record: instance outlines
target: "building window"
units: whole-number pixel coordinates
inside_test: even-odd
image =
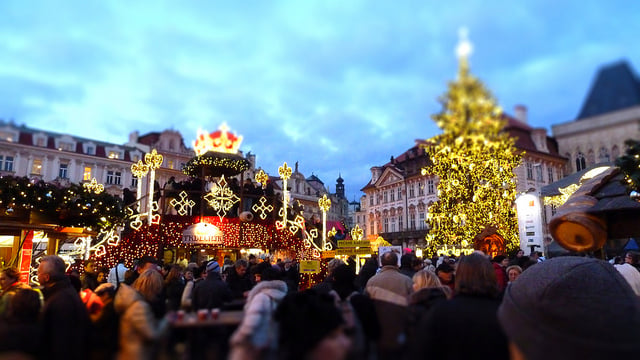
[[[121,183],[121,172],[113,171],[107,171],[107,175],[106,182],[107,184],[116,185],[120,185]]]
[[[95,155],[95,147],[93,146],[87,146],[86,149],[86,154],[93,155]]]
[[[138,156],[137,154],[133,156],[132,159],[133,162],[138,162],[136,161],[140,160],[139,154]]]
[[[370,227],[372,230],[371,229],[371,234],[373,234],[375,230],[374,223],[372,220],[370,223]]]
[[[556,213],[557,208],[556,205],[552,204],[551,205],[551,213],[553,217]]]
[[[542,164],[536,164],[536,180],[539,182],[543,182],[543,173]]]
[[[424,220],[425,220],[425,214],[424,212],[420,212],[419,215],[419,219],[418,219],[420,223],[419,228],[419,229],[423,230],[424,228],[425,230],[426,224]]]
[[[119,159],[120,157],[120,153],[116,151],[109,151],[108,156],[108,158],[113,159]]]
[[[429,179],[428,181],[427,179],[427,188],[428,194],[434,194],[435,190],[434,189],[434,181],[433,179]]]
[[[31,174],[40,175],[42,175],[42,160],[40,159],[34,159],[32,165]]]
[[[61,163],[59,167],[59,178],[63,179],[67,179],[68,177],[68,164],[62,163]]]
[[[36,146],[41,147],[45,147],[46,145],[46,137],[37,137],[36,140]]]
[[[399,231],[402,231],[403,229],[403,217],[404,216],[400,215],[398,217],[398,225]]]
[[[393,202],[395,201],[395,192],[392,190],[390,190],[390,201]]]
[[[420,182],[418,184],[418,196],[424,196],[424,184]]]
[[[168,163],[167,167],[170,169],[174,169],[174,164],[173,160],[168,160],[167,165]]]
[[[415,230],[416,226],[416,218],[415,213],[412,212],[410,215],[410,228],[411,230]]]
[[[373,195],[370,199],[370,206],[373,206],[374,204],[374,200]]]
[[[75,151],[74,144],[66,142],[60,142],[59,145],[58,150],[63,151]]]
[[[1,155],[0,158],[0,169],[2,169],[5,171],[9,172],[13,171],[13,163],[14,159],[13,156],[5,156],[4,159],[4,164],[2,164],[3,157]]]
[[[588,152],[587,157],[587,164],[590,166],[595,164],[595,154],[593,150],[591,148]]]
[[[394,217],[392,218],[391,219],[391,232],[396,232],[396,218]]]
[[[547,169],[548,171],[548,179],[550,184],[553,183],[554,179],[553,174],[553,169],[550,165]]]
[[[84,181],[90,181],[92,178],[92,171],[91,167],[84,167],[83,178]]]
[[[384,191],[383,194],[384,203],[387,203],[388,201],[388,192],[386,191]]]
[[[138,183],[138,178],[134,177],[132,177],[131,183],[131,187],[137,187]]]
[[[389,223],[388,218],[384,218],[384,232],[389,232]]]
[[[586,160],[583,153],[579,152],[578,152],[576,156],[576,171],[580,171],[586,168]]]
[[[526,167],[527,179],[532,180],[533,178],[533,164],[529,162],[526,165]]]
[[[397,199],[400,200],[402,199],[402,189],[400,188],[398,188],[397,193]]]
[[[415,196],[414,184],[411,184],[409,187],[409,198],[414,198]]]
[[[599,162],[604,163],[610,162],[610,156],[608,150],[604,147],[602,147],[599,152]]]

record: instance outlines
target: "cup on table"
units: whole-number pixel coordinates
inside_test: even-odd
[[[201,309],[197,311],[197,314],[198,320],[203,321],[207,320],[207,319],[209,315],[209,310],[207,309]]]
[[[176,313],[176,321],[182,321],[184,320],[185,312],[184,310],[178,310]]]
[[[214,320],[218,319],[220,313],[220,309],[218,308],[213,308],[215,309],[211,309],[211,318]]]

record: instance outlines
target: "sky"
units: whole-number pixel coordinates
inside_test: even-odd
[[[471,71],[489,88],[507,114],[513,114],[514,105],[527,105],[529,125],[551,130],[551,125],[575,120],[599,67],[626,59],[637,72],[640,67],[640,1],[543,0],[501,1],[383,1],[379,0],[269,1],[143,1],[47,1],[1,0],[0,13],[0,118],[33,128],[120,144],[126,143],[130,132],[148,133],[171,129],[180,131],[189,147],[200,129],[213,132],[225,121],[232,131],[244,137],[241,151],[256,154],[257,165],[273,176],[285,160],[291,167],[297,161],[302,174],[318,176],[333,193],[337,176],[342,175],[349,201],[358,200],[371,176],[370,167],[383,165],[412,147],[415,142],[441,133],[430,116],[441,110],[437,100],[456,75],[458,63],[455,53],[460,28],[466,27],[474,50],[470,57]]]

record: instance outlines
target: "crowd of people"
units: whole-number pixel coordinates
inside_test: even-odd
[[[142,257],[128,270],[121,260],[99,280],[94,261],[85,261],[82,275],[67,272],[63,259],[53,254],[40,259],[37,276],[40,288],[34,289],[19,281],[19,272],[14,268],[5,268],[0,273],[0,355],[14,355],[29,359],[147,359],[181,357],[169,347],[158,345],[177,343],[168,331],[177,311],[197,311],[201,309],[243,309],[242,321],[228,338],[224,356],[230,359],[406,359],[423,358],[446,359],[587,359],[637,356],[640,351],[640,267],[637,254],[629,253],[619,260],[605,261],[587,257],[570,256],[547,259],[536,252],[527,257],[522,250],[512,257],[501,255],[491,258],[479,252],[457,258],[442,257],[423,260],[408,252],[402,255],[390,252],[369,259],[356,275],[354,260],[331,259],[324,280],[309,289],[299,290],[300,274],[295,260],[251,256],[232,261],[228,258],[196,264],[181,260],[163,266],[153,257]]]

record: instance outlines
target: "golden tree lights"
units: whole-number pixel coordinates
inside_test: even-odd
[[[326,250],[326,243],[327,233],[326,229],[327,215],[326,215],[331,206],[331,200],[325,195],[324,194],[323,197],[318,200],[318,205],[322,212],[322,227],[323,231],[322,236],[322,251]]]
[[[95,194],[99,194],[103,192],[104,188],[103,184],[98,183],[96,179],[97,178],[93,178],[90,183],[84,183],[84,187],[87,191],[91,191],[95,193]]]
[[[514,148],[514,140],[502,131],[506,122],[502,116],[501,110],[490,93],[480,81],[470,74],[467,58],[471,47],[464,38],[458,48],[460,59],[457,79],[449,84],[448,91],[439,99],[444,109],[431,117],[444,132],[432,138],[424,146],[433,164],[422,169],[422,175],[434,175],[438,177],[438,201],[429,207],[426,221],[431,229],[427,237],[430,253],[435,253],[437,247],[444,245],[460,246],[463,242],[469,242],[486,227],[494,226],[505,239],[508,250],[518,246],[517,220],[513,204],[516,196],[514,168],[519,165],[521,157]]]
[[[138,206],[138,210],[140,213],[141,209],[142,185],[142,178],[147,175],[149,170],[149,166],[142,162],[142,160],[138,160],[138,162],[131,165],[131,169],[132,175],[138,179],[137,184],[137,196],[136,198]]]
[[[154,220],[153,215],[154,208],[153,204],[154,202],[154,198],[155,174],[155,170],[159,168],[162,164],[163,160],[163,156],[157,153],[156,149],[153,149],[151,153],[146,153],[144,159],[145,163],[148,167],[149,171],[149,183],[148,216],[148,224],[151,225]]]

